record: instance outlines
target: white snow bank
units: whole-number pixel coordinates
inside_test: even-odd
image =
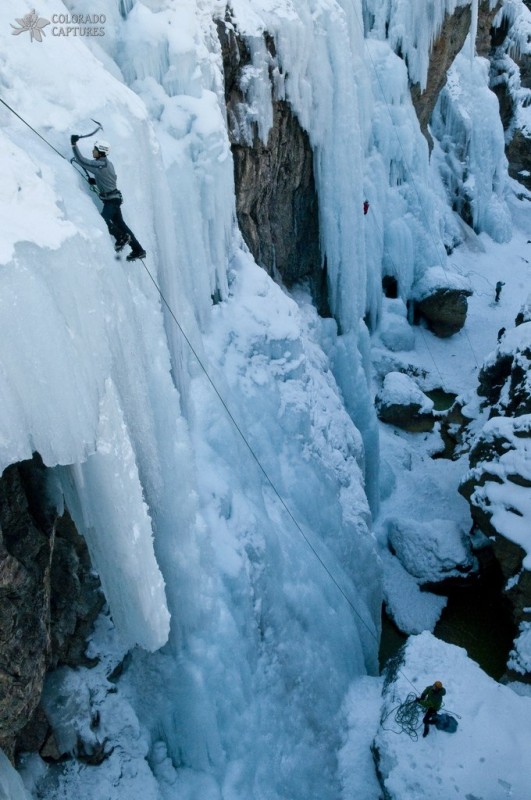
[[[416,634],[426,630],[433,631],[447,603],[447,598],[420,589],[418,582],[402,565],[399,560],[385,549],[381,554],[384,569],[383,576],[383,583],[384,595],[387,611],[399,629],[405,633]]]
[[[415,340],[415,336],[413,331],[405,318],[397,313],[383,314],[380,324],[379,331],[380,337],[384,345],[391,351],[409,351],[414,348]]]
[[[521,800],[528,797],[531,783],[531,762],[528,756],[528,742],[531,735],[531,698],[517,696],[510,688],[500,685],[486,675],[475,662],[468,658],[464,649],[446,644],[426,632],[409,639],[406,645],[404,661],[384,696],[384,712],[390,711],[411,692],[418,693],[438,679],[445,685],[444,709],[460,714],[459,726],[455,734],[448,734],[431,727],[429,736],[413,741],[406,734],[398,735],[392,730],[391,715],[375,739],[380,756],[379,768],[390,800],[440,800],[444,798],[494,800],[510,797]]]
[[[414,380],[407,375],[397,372],[390,372],[385,377],[382,388],[378,393],[378,402],[384,406],[400,405],[402,406],[415,405],[420,407],[420,411],[424,413],[432,412],[434,405],[433,401],[420,390]]]
[[[433,266],[426,270],[424,274],[415,284],[413,288],[413,296],[418,302],[433,294],[438,290],[448,290],[459,291],[470,295],[472,292],[472,288],[468,279],[450,269],[446,269],[441,266]]]

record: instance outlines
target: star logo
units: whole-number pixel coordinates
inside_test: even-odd
[[[27,14],[22,18],[15,20],[21,27],[18,28],[13,25],[10,26],[13,28],[12,35],[19,35],[20,33],[28,31],[30,35],[30,41],[37,40],[38,42],[42,42],[42,37],[45,36],[44,27],[50,24],[50,21],[44,18],[39,17],[34,8],[30,13]]]

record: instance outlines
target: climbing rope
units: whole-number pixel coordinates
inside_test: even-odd
[[[60,157],[67,162],[69,160],[59,151],[44,137],[10,106],[0,97],[0,102],[20,120],[43,141]],[[95,186],[90,183],[90,176],[86,169],[72,158],[69,162],[83,179],[87,182],[91,191],[99,195]]]
[[[409,693],[404,702],[392,708],[385,714],[381,718],[380,723],[383,730],[397,734],[407,734],[413,741],[417,741],[418,737],[418,732],[422,725],[422,718],[426,712],[426,708],[417,702],[415,694]],[[455,727],[457,727],[456,719],[461,719],[460,715],[445,708],[444,714],[439,720],[439,725],[449,722],[448,718],[454,718]],[[398,728],[388,727],[385,724],[391,717]],[[437,716],[432,720],[436,724]],[[444,708],[443,702],[440,709]]]
[[[353,612],[377,643],[380,643],[373,629],[360,614],[331,571],[319,554],[307,536],[278,490],[238,423],[211,377],[207,369],[181,325],[157,282],[143,259],[139,259],[150,279],[154,285],[168,311],[202,370],[251,456],[292,522],[323,569],[339,591]],[[411,681],[404,676],[412,685]]]
[[[69,160],[61,153],[44,137],[37,131],[10,106],[0,97],[0,102],[19,119],[31,130],[42,140],[61,158],[66,161]]]
[[[173,320],[197,361],[248,451],[294,525],[319,563],[345,600],[353,612],[378,645],[379,641],[375,632],[358,611],[337,580],[306,535],[268,474],[226,403],[211,377],[209,373],[178,320],[157,282],[143,259],[140,259],[147,274],[154,285]],[[68,160],[59,151],[30,125],[0,97],[0,102],[5,106],[64,160]],[[411,686],[415,689],[414,685],[401,670],[398,670]]]
[[[399,734],[407,734],[413,741],[417,741],[418,737],[418,731],[422,724],[423,708],[416,701],[417,694],[409,693],[404,702],[394,707],[382,716],[380,723],[383,730]],[[386,723],[391,717],[400,730],[397,730],[392,727],[386,727]]]

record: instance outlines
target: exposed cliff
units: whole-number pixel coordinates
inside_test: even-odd
[[[7,468],[0,479],[0,747],[12,754],[21,736],[24,747],[40,749],[46,735],[47,725],[40,714],[36,715],[35,725],[31,723],[38,706],[46,672],[61,664],[74,666],[88,662],[84,655],[86,636],[103,603],[98,580],[92,571],[85,542],[78,534],[67,512],[59,517],[49,496],[48,473],[36,456],[32,461],[24,462]]]
[[[257,263],[273,276],[289,286],[307,279],[320,313],[328,314],[326,275],[320,251],[318,205],[313,168],[313,154],[307,133],[301,127],[288,102],[275,97],[274,73],[278,71],[274,41],[268,34],[264,34],[272,96],[272,122],[265,142],[260,138],[258,126],[253,120],[252,102],[246,93],[250,73],[253,69],[249,47],[231,22],[218,22],[218,32],[222,46],[228,126],[234,163],[237,218],[242,234]]]

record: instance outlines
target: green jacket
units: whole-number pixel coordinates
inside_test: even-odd
[[[439,689],[434,688],[434,686],[430,685],[423,691],[418,702],[427,709],[432,708],[439,712],[443,702],[443,696],[446,694],[446,690],[442,687]]]

